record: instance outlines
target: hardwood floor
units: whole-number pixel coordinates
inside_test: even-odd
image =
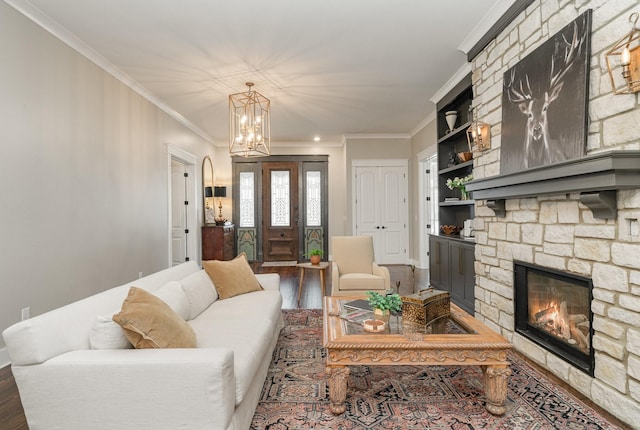
[[[23,409],[15,382],[9,366],[0,369],[0,430],[28,430]],[[283,297],[283,309],[294,309],[298,307],[297,302],[299,279],[299,269],[295,267],[270,267],[264,268],[258,263],[253,263],[252,267],[255,273],[278,273],[281,278],[281,289]],[[388,266],[391,273],[392,287],[396,288],[398,281],[400,294],[410,294],[428,286],[428,271],[418,269],[414,271],[410,266]],[[305,281],[300,304],[300,308],[322,308],[322,298],[320,292],[320,281],[319,272],[315,270],[307,270],[305,274]],[[627,428],[623,423],[596,405],[564,382],[529,360],[527,360],[553,382],[567,390],[582,401],[596,410],[613,424],[623,428]],[[329,267],[325,276],[326,284],[326,294],[329,295],[331,290],[331,268]]]

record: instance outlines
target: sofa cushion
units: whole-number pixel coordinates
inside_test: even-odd
[[[231,348],[234,353],[234,371],[236,386],[236,406],[242,402],[249,391],[260,366],[265,360],[271,360],[269,347],[273,339],[274,331],[279,323],[281,316],[282,297],[279,291],[264,290],[240,295],[224,300],[216,301],[197,318],[189,322],[197,335],[198,348]]]
[[[217,260],[203,261],[203,267],[207,274],[213,282],[218,293],[220,299],[224,299],[251,292],[263,290],[248,263],[245,253],[241,253],[237,257],[230,261],[221,261]]]
[[[385,290],[385,278],[378,276],[369,274],[353,273],[340,276],[340,290]]]
[[[129,293],[122,306],[122,310],[113,316],[113,320],[123,328],[127,337],[135,348],[191,348],[196,347],[196,337],[194,332],[184,319],[182,318],[158,297],[140,288],[131,287]]]
[[[122,349],[131,348],[132,346],[120,325],[113,321],[112,315],[99,315],[89,333],[89,340],[91,349]]]
[[[170,281],[151,293],[159,298],[164,302],[185,321],[189,318],[190,306],[188,298],[179,281]]]
[[[180,283],[189,303],[189,315],[187,320],[191,320],[195,318],[199,315],[214,302],[217,300],[218,296],[217,292],[211,279],[203,269],[181,280]]]

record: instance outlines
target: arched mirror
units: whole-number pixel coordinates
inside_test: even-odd
[[[205,225],[210,225],[215,224],[214,190],[214,175],[213,164],[211,159],[208,155],[204,157],[202,164],[202,175],[203,197],[203,220]]]

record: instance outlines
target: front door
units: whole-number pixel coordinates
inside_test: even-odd
[[[263,251],[264,261],[298,261],[298,221],[299,217],[298,210],[299,203],[298,198],[298,162],[264,162],[262,172],[263,232]]]

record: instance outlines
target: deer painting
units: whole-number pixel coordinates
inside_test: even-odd
[[[512,135],[515,139],[519,135],[520,143],[515,142],[512,146],[516,148],[521,161],[511,168],[514,170],[548,164],[570,158],[571,152],[566,150],[576,142],[566,142],[559,136],[554,135],[550,125],[552,121],[569,123],[582,121],[583,135],[586,120],[582,118],[573,119],[563,115],[563,107],[552,108],[560,98],[572,104],[577,96],[573,90],[565,90],[569,85],[575,85],[576,73],[584,70],[584,63],[588,58],[588,37],[590,33],[590,14],[585,13],[551,39],[552,45],[542,46],[531,54],[532,60],[527,57],[531,66],[529,71],[522,67],[513,67],[504,75],[503,116],[503,127],[510,127],[505,121],[504,110],[510,108],[516,113],[511,116],[524,115],[525,121],[524,130],[512,131]],[[542,52],[547,58],[538,58]],[[585,142],[578,142],[583,148]],[[512,159],[513,163],[515,156],[512,152]]]

